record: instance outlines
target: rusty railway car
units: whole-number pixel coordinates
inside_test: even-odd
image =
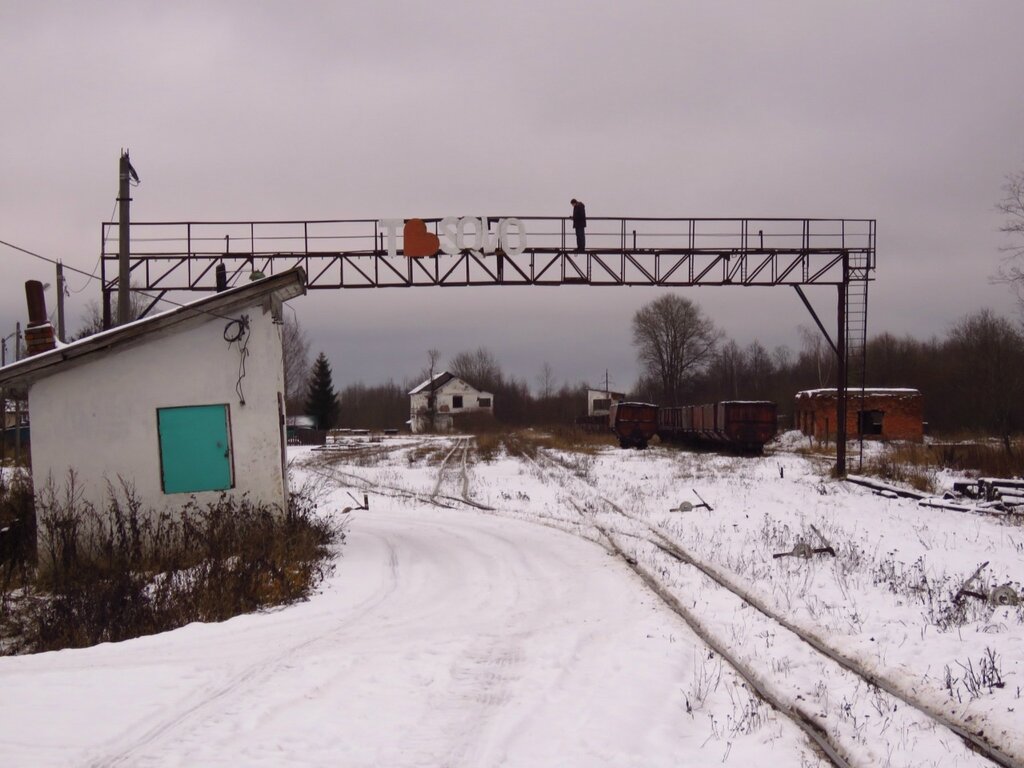
[[[688,406],[662,407],[657,410],[657,433],[662,440],[694,443],[719,444],[741,452],[760,453],[764,445],[775,436],[777,423],[776,403],[768,401],[723,401],[716,403]]]
[[[632,402],[616,402],[611,405],[608,421],[609,426],[618,438],[621,448],[647,448],[648,441],[658,433],[658,406],[650,403]]]

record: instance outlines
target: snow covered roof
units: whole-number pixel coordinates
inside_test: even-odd
[[[408,392],[409,395],[413,395],[425,390],[429,387],[432,390],[436,390],[448,382],[456,377],[448,371],[443,371],[424,381]]]
[[[867,397],[886,396],[912,396],[921,394],[919,390],[912,388],[876,388],[866,387],[863,390],[863,396]],[[837,390],[834,388],[821,388],[801,391],[796,394],[796,398],[810,398],[835,396]],[[860,397],[862,393],[860,388],[851,387],[846,390],[849,397],[855,396]]]
[[[588,395],[601,397],[621,400],[625,398],[625,394],[609,390],[589,388],[588,391]]]
[[[300,266],[289,270],[193,301],[162,313],[124,324],[71,343],[58,345],[55,349],[37,354],[0,368],[0,384],[7,386],[27,386],[38,380],[57,373],[67,365],[87,357],[91,358],[143,339],[152,334],[174,330],[184,330],[206,321],[211,315],[222,316],[241,310],[271,296],[282,302],[306,292],[306,274]]]

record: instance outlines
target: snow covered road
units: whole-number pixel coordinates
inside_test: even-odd
[[[706,651],[623,564],[593,544],[545,527],[458,511],[394,505],[361,514],[353,525],[336,573],[310,602],[217,625],[193,625],[171,633],[88,649],[0,659],[0,752],[5,766],[87,765],[174,766],[192,765],[427,766],[647,766],[719,763],[724,753],[743,765],[760,749],[761,759],[788,765],[811,759],[796,729],[786,722],[773,723],[734,744],[719,740],[714,715],[686,713],[686,701],[695,697]]]

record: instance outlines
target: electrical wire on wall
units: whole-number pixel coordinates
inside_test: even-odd
[[[227,323],[224,330],[224,338],[229,345],[237,343],[240,355],[238,378],[236,385],[236,391],[241,405],[245,405],[245,401],[242,386],[242,382],[246,374],[246,359],[249,354],[247,347],[251,337],[249,315],[244,315]]]

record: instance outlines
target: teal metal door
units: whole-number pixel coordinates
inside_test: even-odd
[[[204,405],[157,409],[163,493],[186,493],[223,490],[233,487],[229,411],[227,405]]]

